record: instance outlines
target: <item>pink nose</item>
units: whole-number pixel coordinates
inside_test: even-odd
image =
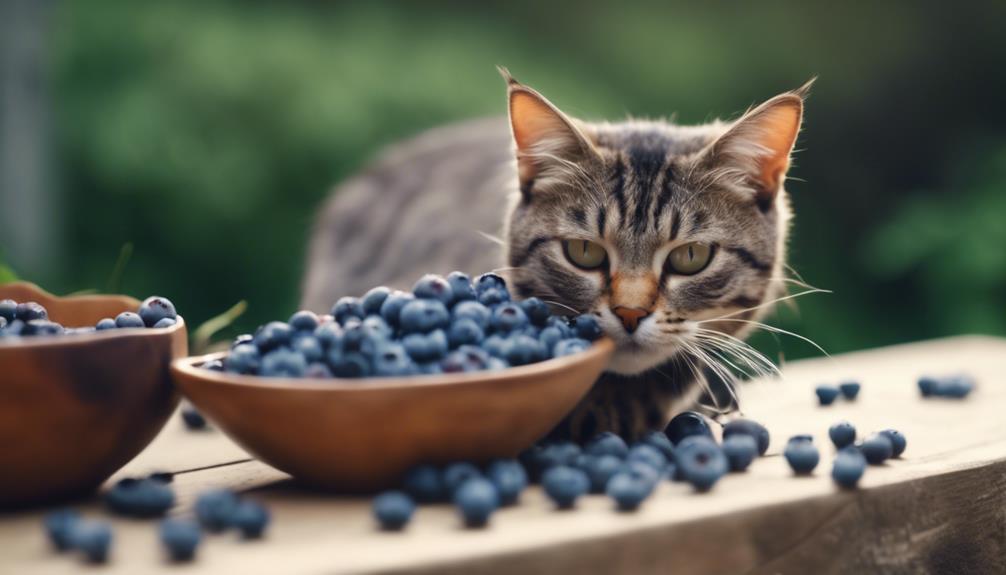
[[[612,308],[612,312],[619,318],[626,331],[631,334],[637,329],[639,321],[651,314],[648,310],[635,307],[617,306]]]

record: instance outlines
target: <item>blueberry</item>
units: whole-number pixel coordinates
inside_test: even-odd
[[[565,339],[560,341],[554,346],[552,355],[557,358],[576,354],[585,351],[591,347],[590,342],[584,339],[576,338],[571,339]]]
[[[755,439],[757,444],[758,455],[764,455],[769,447],[770,441],[770,435],[768,430],[761,423],[746,419],[738,419],[728,422],[723,428],[722,434],[724,441],[731,436],[738,434],[749,435]]]
[[[340,345],[341,351],[345,353],[350,352],[360,353],[371,358],[378,348],[387,338],[375,332],[372,326],[369,326],[358,320],[354,319],[347,323],[344,327],[341,338]]]
[[[72,547],[71,534],[73,530],[80,520],[80,516],[78,512],[70,509],[62,509],[46,514],[43,520],[43,526],[50,541],[55,548],[59,551],[66,551]],[[10,300],[5,300],[1,305]]]
[[[863,454],[857,448],[844,448],[838,452],[833,463],[832,472],[832,477],[835,482],[842,487],[847,488],[854,488],[864,473],[867,462]]]
[[[528,325],[528,319],[524,311],[519,304],[511,302],[499,305],[494,309],[490,323],[491,329],[497,332],[507,333],[512,331],[521,329]]]
[[[586,453],[594,456],[611,455],[623,460],[628,454],[629,449],[625,441],[617,435],[611,432],[606,431],[599,434],[589,441],[585,448]]]
[[[372,372],[371,364],[365,355],[359,352],[337,353],[330,352],[326,358],[333,375],[338,378],[359,378],[368,377]]]
[[[832,425],[829,429],[829,437],[836,448],[841,449],[851,445],[855,442],[856,436],[856,428],[849,422],[843,421]]]
[[[379,286],[371,289],[364,294],[360,301],[363,310],[366,315],[380,315],[380,311],[383,304],[392,292],[388,287],[383,286]]]
[[[80,520],[73,528],[70,533],[71,546],[82,552],[89,563],[103,563],[107,560],[113,537],[111,526],[104,521]]]
[[[0,335],[7,337],[11,337],[20,336],[24,329],[25,323],[20,320],[16,319],[11,321],[7,326],[0,331]]]
[[[556,346],[563,338],[562,332],[557,328],[553,326],[549,326],[542,329],[539,333],[538,338],[544,347],[550,354],[553,353]]]
[[[603,493],[610,478],[623,469],[623,464],[621,459],[613,455],[602,455],[598,456],[586,455],[586,462],[582,468],[587,475],[589,481],[591,493]]]
[[[478,298],[479,303],[488,306],[495,306],[510,301],[510,296],[505,290],[493,288],[491,288],[479,293]]]
[[[433,465],[426,464],[417,466],[409,470],[406,474],[403,481],[403,487],[407,493],[421,503],[431,503],[445,500],[447,492],[441,472]]]
[[[207,428],[207,421],[201,413],[191,405],[186,405],[181,408],[181,416],[187,429],[192,430],[201,430]]]
[[[482,342],[481,347],[487,351],[491,355],[495,357],[505,358],[510,353],[510,349],[513,345],[513,341],[502,336],[494,334],[487,337]]]
[[[17,304],[14,300],[9,299],[0,300],[0,316],[8,322],[12,322],[15,318],[16,320]]]
[[[486,351],[478,347],[465,345],[450,353],[440,362],[440,367],[444,373],[464,373],[484,370],[489,368],[490,357]]]
[[[438,360],[444,357],[448,351],[449,346],[446,334],[441,330],[438,329],[428,334],[420,333],[412,333],[405,336],[402,340],[402,344],[405,350],[411,358],[418,362],[425,362]]]
[[[234,492],[224,489],[214,489],[202,493],[198,496],[194,508],[197,517],[201,525],[212,532],[220,532],[232,525],[235,512],[240,501]]]
[[[544,464],[543,470],[551,467],[560,465],[569,466],[575,465],[577,458],[582,452],[580,446],[570,441],[557,441],[544,446],[541,460]]]
[[[195,521],[171,518],[160,521],[159,536],[162,544],[171,560],[176,562],[191,561],[194,557],[202,538],[202,532],[199,526]]]
[[[400,324],[400,318],[401,312],[405,305],[417,299],[412,294],[400,291],[395,291],[387,296],[380,309],[380,314],[385,321],[392,327],[398,327]]]
[[[811,473],[820,461],[820,455],[818,450],[812,441],[801,440],[791,441],[788,442],[783,454],[790,466],[797,475],[806,475]]]
[[[544,360],[548,355],[544,347],[536,338],[526,335],[518,335],[510,339],[510,344],[505,351],[504,357],[511,365],[516,366],[529,364]]]
[[[453,296],[452,305],[462,301],[472,300],[476,299],[476,293],[469,276],[459,271],[453,271],[447,277],[447,281],[452,290]]]
[[[119,481],[104,495],[104,500],[109,509],[116,514],[135,517],[151,517],[160,516],[167,512],[175,503],[175,494],[170,486],[161,482],[145,478],[141,479],[126,478]]]
[[[729,463],[725,454],[712,438],[701,435],[693,435],[683,439],[676,445],[675,456],[677,466],[685,479],[698,491],[708,491],[728,471]]]
[[[497,274],[493,273],[486,273],[477,277],[474,283],[475,292],[480,295],[485,292],[491,289],[496,289],[506,291],[507,288],[505,280]]]
[[[657,430],[652,430],[643,435],[639,443],[651,446],[660,452],[663,456],[666,462],[672,462],[674,457],[674,447],[663,431]]]
[[[579,497],[587,493],[590,487],[590,481],[584,472],[574,467],[559,465],[549,469],[542,475],[542,485],[546,494],[556,505],[560,509],[571,509]]]
[[[799,434],[790,437],[787,443],[806,441],[807,442],[813,442],[813,436],[809,434]]]
[[[318,316],[313,312],[306,310],[296,311],[289,319],[288,323],[291,329],[300,332],[314,332],[320,324]]]
[[[918,378],[917,384],[921,394],[924,397],[928,397],[933,395],[935,390],[939,385],[939,382],[936,378],[925,376]]]
[[[650,466],[659,473],[662,473],[667,464],[667,460],[661,452],[656,448],[652,446],[644,444],[636,444],[630,449],[626,458],[627,462],[637,461]]]
[[[434,361],[430,362],[421,363],[417,364],[419,374],[430,375],[442,374],[443,370],[439,362]]]
[[[3,330],[8,324],[8,320],[0,315],[0,330]]]
[[[14,319],[20,320],[26,323],[33,320],[44,320],[48,319],[48,314],[46,308],[36,302],[24,302],[16,305]],[[12,319],[8,318],[9,322]]]
[[[407,494],[400,491],[386,491],[376,496],[372,504],[372,512],[381,529],[388,531],[398,531],[405,527],[411,519],[415,511],[416,506],[413,500]]]
[[[300,352],[284,348],[278,348],[269,352],[262,356],[261,365],[259,375],[265,377],[299,378],[304,376],[308,363],[304,355]]]
[[[165,318],[175,320],[177,316],[175,307],[171,301],[166,298],[158,296],[152,296],[143,301],[139,309],[138,313],[147,327],[153,327],[160,321]]]
[[[121,312],[115,319],[116,328],[140,328],[145,327],[144,322],[138,314],[131,312]]]
[[[974,380],[970,376],[962,375],[945,378],[938,381],[936,386],[933,390],[933,395],[961,399],[966,398],[975,387]]]
[[[266,324],[257,329],[253,340],[254,345],[264,354],[274,349],[288,345],[291,339],[292,331],[289,325],[283,322],[274,321]]]
[[[665,428],[665,433],[671,442],[676,446],[685,438],[691,436],[705,436],[711,438],[712,433],[705,419],[699,414],[693,411],[685,411],[672,418]]]
[[[47,320],[32,320],[25,323],[21,333],[22,336],[49,336],[64,334],[64,328],[60,324]]]
[[[453,498],[455,504],[458,508],[465,525],[469,527],[481,527],[486,525],[491,515],[499,506],[499,496],[493,484],[488,480],[478,477],[469,479],[457,488]]]
[[[592,315],[584,314],[574,317],[572,324],[573,330],[579,338],[591,341],[597,340],[602,336],[603,332],[601,328],[597,317]]]
[[[420,299],[428,299],[437,300],[446,306],[451,304],[454,298],[453,289],[446,279],[438,275],[431,274],[427,274],[415,283],[413,287],[413,294]]]
[[[484,332],[472,319],[466,318],[461,318],[451,324],[447,332],[449,344],[452,348],[456,348],[462,345],[477,345],[481,343],[484,338]]]
[[[403,333],[423,333],[449,326],[450,315],[444,304],[436,300],[418,299],[406,304],[402,309],[400,315],[400,327]]]
[[[443,482],[448,494],[454,494],[459,487],[468,480],[474,478],[481,478],[482,474],[474,464],[467,462],[457,462],[448,465],[443,472]]]
[[[169,484],[173,483],[174,479],[174,473],[165,471],[155,471],[148,474],[147,479],[153,481],[158,482],[164,484]]]
[[[244,374],[253,374],[258,372],[261,364],[261,355],[258,348],[251,344],[241,344],[232,349],[224,359],[224,364],[226,371],[233,373]]]
[[[366,313],[360,299],[355,297],[345,296],[338,300],[331,310],[331,314],[337,322],[343,325],[352,318],[363,319],[366,315]]]
[[[882,434],[874,434],[861,442],[858,447],[870,465],[880,465],[892,456],[894,450],[892,441],[886,436]]]
[[[117,326],[115,320],[108,318],[102,318],[96,325],[96,330],[102,330],[115,329]]]
[[[299,353],[303,356],[307,363],[312,363],[321,361],[324,356],[324,349],[320,340],[313,335],[307,332],[296,332],[291,343],[291,347],[293,351]]]
[[[343,330],[336,322],[330,322],[319,325],[314,332],[314,336],[325,350],[337,349],[341,349],[343,337]]]
[[[499,371],[504,370],[510,367],[510,364],[503,359],[496,357],[490,357],[488,361],[486,366],[486,370],[491,371]]]
[[[495,487],[499,496],[500,504],[504,506],[515,504],[523,490],[527,487],[528,477],[524,467],[516,460],[496,460],[489,465],[486,474]]]
[[[333,373],[327,364],[320,362],[316,362],[312,363],[309,363],[304,373],[304,378],[319,379],[326,379],[334,377]]]
[[[820,405],[824,406],[831,405],[839,395],[841,391],[837,387],[823,384],[816,387],[815,391]]]
[[[722,450],[728,461],[730,470],[734,472],[741,472],[746,470],[750,465],[758,453],[758,447],[756,439],[746,434],[735,434],[724,439],[722,446]]]
[[[453,322],[458,322],[463,319],[468,319],[472,321],[485,332],[489,329],[492,312],[488,307],[476,301],[462,301],[453,308],[451,313]]]
[[[532,297],[521,301],[520,305],[528,318],[531,324],[541,327],[545,326],[551,314],[550,307],[537,297]]]
[[[848,400],[855,400],[860,392],[861,386],[859,382],[853,381],[847,381],[839,384],[839,389],[843,397]]]
[[[880,432],[880,434],[888,438],[892,445],[892,458],[899,458],[905,450],[907,445],[907,440],[903,434],[896,430],[892,429],[887,429]]]
[[[160,329],[168,328],[173,326],[177,323],[175,319],[167,318],[163,318],[154,324],[153,328]]]
[[[362,329],[370,334],[374,337],[380,339],[390,339],[393,335],[393,330],[381,316],[377,315],[372,315],[365,318],[362,323]]]
[[[396,343],[385,343],[378,350],[374,359],[374,375],[379,376],[392,377],[413,375],[417,372],[417,367],[403,345]]]
[[[651,478],[629,469],[616,472],[607,482],[605,491],[608,496],[615,501],[616,507],[619,511],[635,511],[643,501],[650,496],[655,486]]]
[[[561,332],[564,339],[575,337],[575,334],[566,317],[554,315],[549,317],[546,323],[546,327],[552,327],[557,329]]]
[[[270,521],[271,517],[267,508],[258,502],[252,501],[239,501],[231,517],[231,525],[239,530],[244,539],[257,539],[261,538]]]

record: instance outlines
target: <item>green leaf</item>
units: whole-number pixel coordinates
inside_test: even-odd
[[[242,300],[226,311],[208,320],[199,326],[193,333],[192,346],[194,355],[200,355],[204,353],[209,349],[213,335],[231,325],[247,310],[247,302]]]

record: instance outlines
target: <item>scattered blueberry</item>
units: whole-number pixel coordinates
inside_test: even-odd
[[[684,439],[691,436],[705,436],[711,438],[712,434],[708,424],[703,416],[693,411],[686,411],[675,416],[667,425],[665,429],[665,433],[671,442],[676,446]]]
[[[667,464],[667,460],[660,450],[650,445],[644,444],[636,444],[630,449],[626,458],[626,462],[640,462],[650,466],[659,473],[663,472]]]
[[[737,419],[731,421],[724,425],[722,433],[724,441],[728,438],[736,434],[742,434],[751,436],[756,440],[758,456],[764,455],[769,447],[770,441],[770,434],[766,427],[759,423],[748,419]]]
[[[851,445],[855,442],[856,436],[856,428],[849,422],[843,421],[832,425],[829,429],[829,437],[836,448],[841,449]]]
[[[161,321],[165,319],[175,320],[177,317],[176,309],[172,302],[166,298],[156,296],[152,296],[143,301],[137,313],[147,327],[155,327]]]
[[[939,385],[939,382],[935,377],[923,376],[918,379],[917,384],[921,394],[924,397],[929,397],[933,395],[935,390]]]
[[[597,456],[587,456],[587,461],[585,469],[590,485],[590,493],[603,493],[605,490],[610,479],[617,473],[623,470],[623,461],[617,457],[605,454]]]
[[[493,512],[499,507],[499,496],[493,484],[488,480],[478,477],[469,479],[459,486],[454,495],[453,500],[459,511],[465,525],[469,527],[481,527],[486,525]]]
[[[611,455],[623,460],[628,455],[628,447],[625,441],[619,436],[611,432],[602,432],[593,438],[584,449],[588,454],[596,456],[607,455]]]
[[[62,509],[46,514],[43,520],[43,526],[50,541],[55,548],[59,551],[66,551],[72,547],[71,533],[81,519],[79,513],[70,509]],[[4,300],[1,305],[11,300]],[[0,308],[0,312],[5,311]]]
[[[754,437],[747,434],[737,433],[725,438],[722,444],[722,450],[728,461],[730,470],[734,472],[741,472],[746,470],[758,454],[758,445]]]
[[[907,445],[907,440],[903,434],[896,430],[892,429],[888,429],[880,432],[880,434],[888,438],[892,445],[892,458],[899,458],[905,450]]]
[[[696,490],[701,492],[708,491],[728,471],[729,463],[725,454],[712,438],[702,435],[694,435],[682,439],[676,446],[675,455],[678,468],[685,478]]]
[[[415,511],[416,505],[412,498],[404,492],[398,491],[386,491],[374,498],[372,505],[372,512],[381,529],[388,531],[397,531],[403,529],[410,521]]]
[[[271,517],[267,508],[261,504],[255,501],[245,500],[238,503],[231,516],[230,525],[240,530],[241,534],[244,539],[257,539],[261,538],[270,521]]]
[[[163,515],[175,504],[175,495],[170,485],[148,478],[137,479],[133,478],[126,478],[117,482],[104,496],[104,501],[111,511],[117,514],[135,517],[154,517]]]
[[[839,388],[829,385],[822,384],[816,387],[815,391],[820,405],[824,406],[831,405],[840,394]]]
[[[113,538],[111,526],[107,522],[91,520],[80,520],[70,531],[71,546],[83,553],[86,560],[91,563],[106,563]]]
[[[559,465],[549,469],[542,475],[542,486],[547,496],[561,509],[571,509],[579,497],[587,493],[590,487],[590,482],[587,475],[579,469],[564,465]]]
[[[467,462],[457,462],[449,465],[443,470],[443,484],[449,494],[454,494],[460,486],[470,479],[483,477],[478,468],[474,464]]]
[[[500,504],[504,506],[516,504],[521,493],[527,487],[528,477],[524,468],[517,460],[498,460],[491,463],[487,470],[486,475],[496,488],[499,496]]]
[[[847,447],[839,450],[833,463],[832,472],[832,477],[835,482],[842,487],[847,488],[854,488],[858,483],[865,471],[867,462],[861,451],[853,447]]]
[[[605,491],[608,496],[615,501],[616,507],[619,511],[635,511],[643,501],[650,496],[655,486],[651,477],[631,469],[626,469],[616,473],[608,480]]]
[[[856,399],[861,389],[861,383],[854,381],[847,381],[839,384],[839,390],[844,398],[851,401]]]
[[[787,444],[783,454],[790,466],[797,475],[806,475],[811,473],[820,461],[820,455],[818,450],[811,440],[792,438]]]
[[[171,560],[177,562],[191,561],[194,557],[202,538],[202,532],[198,524],[194,521],[183,519],[172,518],[160,521],[159,536],[162,544]]]
[[[204,492],[198,496],[194,507],[197,518],[202,525],[211,532],[219,532],[232,526],[234,515],[239,503],[237,495],[232,491],[224,489],[215,489]]]
[[[641,438],[639,443],[651,446],[659,451],[667,462],[672,462],[674,457],[674,447],[664,432],[659,430],[651,430]]]
[[[893,444],[890,438],[883,434],[873,434],[861,442],[858,447],[870,465],[880,465],[888,459],[892,457],[894,450]]]

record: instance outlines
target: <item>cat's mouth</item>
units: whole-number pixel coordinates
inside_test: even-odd
[[[607,371],[628,375],[634,375],[647,371],[667,362],[681,351],[681,346],[676,342],[683,334],[670,334],[653,318],[645,318],[632,333],[627,332],[615,316],[605,310],[598,314],[601,325],[606,335],[614,341],[617,347]]]

